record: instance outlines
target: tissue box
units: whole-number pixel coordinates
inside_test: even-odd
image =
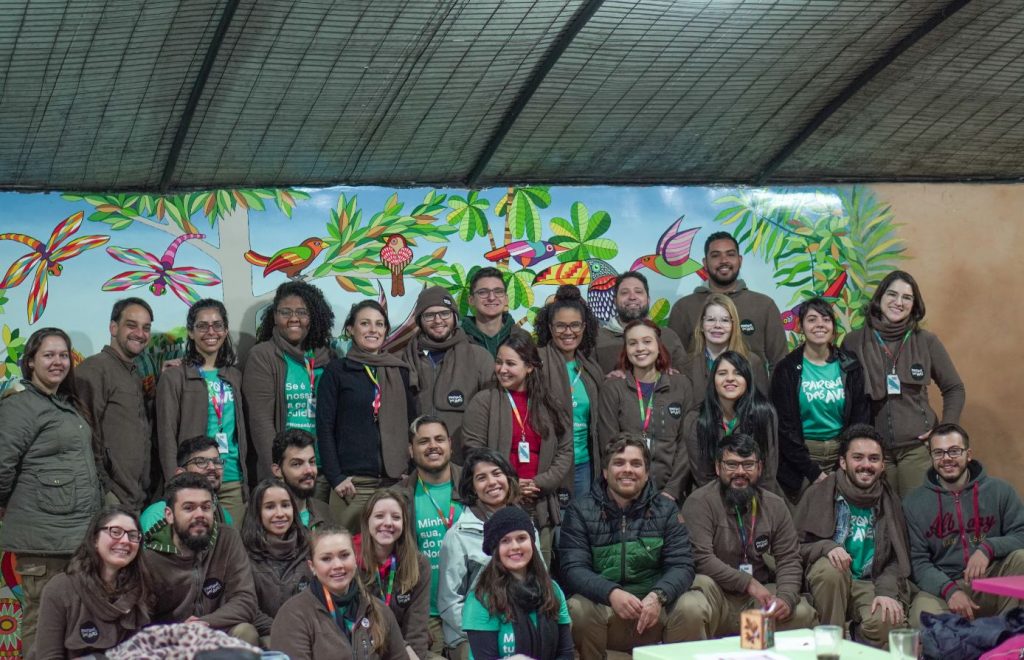
[[[741,611],[740,620],[740,632],[741,648],[761,650],[774,647],[775,620],[762,610],[756,609]]]

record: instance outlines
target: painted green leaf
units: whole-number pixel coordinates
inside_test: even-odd
[[[649,318],[657,324],[663,327],[667,325],[671,306],[668,300],[664,298],[657,299],[651,306],[649,313]]]

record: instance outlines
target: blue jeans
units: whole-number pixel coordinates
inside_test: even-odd
[[[574,465],[574,496],[580,497],[589,493],[591,488],[592,479],[591,462],[587,462]]]

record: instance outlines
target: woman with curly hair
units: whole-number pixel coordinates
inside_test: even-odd
[[[604,378],[603,370],[594,358],[598,327],[598,320],[575,286],[564,285],[559,287],[552,301],[539,311],[535,319],[540,357],[545,367],[543,371],[549,390],[572,422],[574,465],[572,482],[573,492],[580,495],[588,493],[600,463],[597,436],[598,389]]]
[[[316,402],[322,373],[333,357],[330,346],[335,315],[319,288],[304,282],[291,281],[278,286],[272,305],[265,311],[256,334],[257,345],[250,351],[244,370],[242,385],[248,413],[248,425],[252,443],[258,458],[258,479],[272,477],[272,446],[275,435],[287,428],[298,428],[316,434]],[[315,496],[326,503],[329,491],[326,480],[319,476]]]

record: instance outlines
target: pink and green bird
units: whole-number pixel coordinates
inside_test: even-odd
[[[398,233],[383,236],[385,244],[380,253],[381,262],[391,271],[391,293],[393,297],[405,295],[403,271],[413,259],[413,252],[408,246],[407,238]]]
[[[670,279],[680,279],[688,275],[698,272],[703,266],[700,262],[690,258],[692,244],[699,227],[692,228],[680,231],[680,227],[685,217],[681,215],[661,236],[656,247],[656,253],[643,256],[637,259],[630,268],[635,271],[645,267]]]
[[[103,284],[102,291],[123,291],[148,285],[150,292],[157,296],[163,295],[169,288],[185,305],[191,305],[202,298],[191,286],[213,286],[221,283],[221,279],[210,270],[184,266],[174,266],[178,248],[188,240],[205,238],[204,234],[188,233],[177,236],[171,243],[160,258],[139,248],[107,247],[107,253],[116,260],[127,264],[141,267],[146,270],[126,271],[115,276]]]

